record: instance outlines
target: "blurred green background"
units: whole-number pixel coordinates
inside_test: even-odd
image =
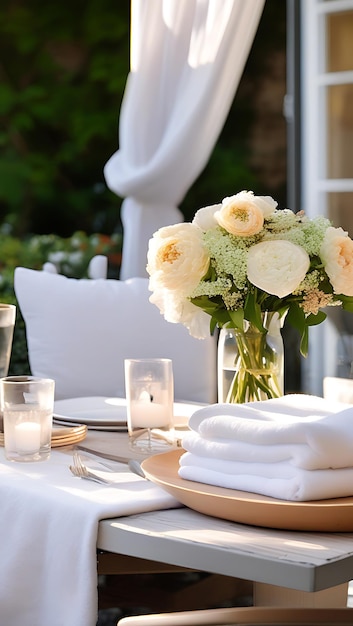
[[[2,0],[0,12],[0,222],[15,236],[53,233],[66,237],[78,230],[111,234],[121,228],[119,214],[121,200],[107,189],[103,175],[103,166],[118,146],[118,117],[129,67],[130,0],[82,0],[44,3],[40,0]],[[285,90],[285,37],[286,29],[284,0],[267,0],[257,35],[240,85],[223,131],[208,165],[185,198],[181,208],[187,218],[201,206],[215,202],[242,189],[252,189],[258,193],[270,193],[283,205],[286,199],[285,170],[285,124],[282,113],[282,103]]]
[[[109,261],[109,275],[118,279],[123,235],[120,219],[121,198],[109,191],[102,176],[105,163],[118,148],[118,118],[129,68],[130,0],[81,0],[44,3],[40,0],[2,0],[0,7],[0,300],[14,303],[13,272],[17,264],[39,269],[54,253],[63,252],[58,268],[60,272],[79,278],[85,276],[90,258],[96,254],[107,254]],[[216,202],[243,189],[250,189],[262,195],[272,195],[282,207],[286,205],[286,124],[282,113],[283,99],[286,89],[286,2],[282,0],[267,0],[258,31],[232,107],[209,163],[187,194],[180,207],[186,219],[191,219],[199,207]],[[28,367],[23,322],[18,318],[10,373],[21,373]]]

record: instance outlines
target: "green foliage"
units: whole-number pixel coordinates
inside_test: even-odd
[[[224,197],[232,195],[243,189],[256,189],[258,183],[256,178],[246,163],[246,159],[248,155],[248,150],[241,140],[235,145],[229,146],[222,143],[217,144],[209,162],[199,178],[190,189],[180,208],[188,222],[192,219],[197,210],[204,206],[215,204],[221,202]]]
[[[22,237],[32,233],[56,233],[67,238],[76,230],[111,233],[120,228],[120,211],[121,199],[107,189],[103,174],[104,165],[118,147],[118,127],[119,111],[129,70],[130,0],[79,0],[70,4],[66,1],[44,3],[40,0],[3,0],[0,6],[0,182],[0,221],[11,225],[13,235]],[[254,145],[250,140],[254,123],[263,109],[259,104],[263,78],[269,74],[270,59],[285,49],[285,2],[281,0],[268,0],[243,77],[224,128],[208,164],[184,199],[180,208],[187,220],[191,219],[197,209],[243,189],[253,189],[255,193],[272,195],[284,206],[285,192],[280,183],[270,183],[252,164]],[[269,139],[275,143],[276,136]]]
[[[103,175],[104,164],[117,147],[117,132],[119,108],[129,67],[129,1],[97,0],[80,1],[72,3],[44,3],[39,0],[4,0],[0,9],[0,64],[1,97],[0,102],[0,220],[11,224],[15,234],[57,232],[65,236],[80,228],[88,232],[94,232],[104,226],[104,232],[112,232],[118,221],[118,201],[105,187]]]

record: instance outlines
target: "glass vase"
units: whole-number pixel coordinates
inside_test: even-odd
[[[251,323],[244,321],[243,331],[232,328],[221,328],[218,345],[218,403],[241,403],[265,400],[282,396],[284,387],[284,349],[281,331],[283,321],[277,313],[263,313],[263,324],[268,332],[261,332]]]

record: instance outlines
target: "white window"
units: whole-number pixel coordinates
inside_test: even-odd
[[[301,65],[302,87],[302,208],[311,217],[321,214],[328,216],[336,227],[341,226],[353,237],[353,0],[301,0]],[[353,346],[353,314],[348,314],[337,309],[331,309],[329,321],[310,330],[309,355],[303,362],[303,391],[322,395],[322,380],[324,376],[352,376]]]

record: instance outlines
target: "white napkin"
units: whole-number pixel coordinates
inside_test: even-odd
[[[182,447],[187,451],[201,457],[216,459],[222,459],[230,461],[258,462],[265,463],[274,463],[286,461],[295,466],[307,469],[319,469],[321,463],[326,469],[326,460],[315,454],[307,445],[301,444],[259,445],[241,441],[222,439],[215,439],[211,440],[203,438],[195,432],[191,432],[184,435],[182,441]]]
[[[97,580],[96,545],[99,520],[149,511],[180,506],[177,501],[157,486],[128,472],[126,465],[116,464],[120,471],[108,475],[118,482],[112,486],[103,486],[73,477],[67,467],[72,458],[59,451],[52,451],[50,460],[40,463],[13,463],[5,461],[2,449],[0,455],[0,495],[1,499],[0,534],[2,541],[0,577],[0,622],[7,626],[66,626],[95,626],[97,619]]]
[[[202,456],[221,458],[237,461],[281,462],[285,461],[298,467],[308,470],[353,467],[353,406],[337,403],[330,403],[322,398],[313,396],[292,394],[282,398],[244,405],[230,404],[211,405],[195,412],[189,420],[189,427],[197,433],[186,435],[183,439],[183,447],[187,450]]]
[[[297,468],[287,462],[271,463],[241,462],[224,461],[219,459],[202,457],[187,452],[180,457],[179,476],[184,479],[226,488],[250,492],[285,500],[296,501],[308,501],[351,496],[353,492],[353,468],[348,468],[333,470],[305,470]]]

